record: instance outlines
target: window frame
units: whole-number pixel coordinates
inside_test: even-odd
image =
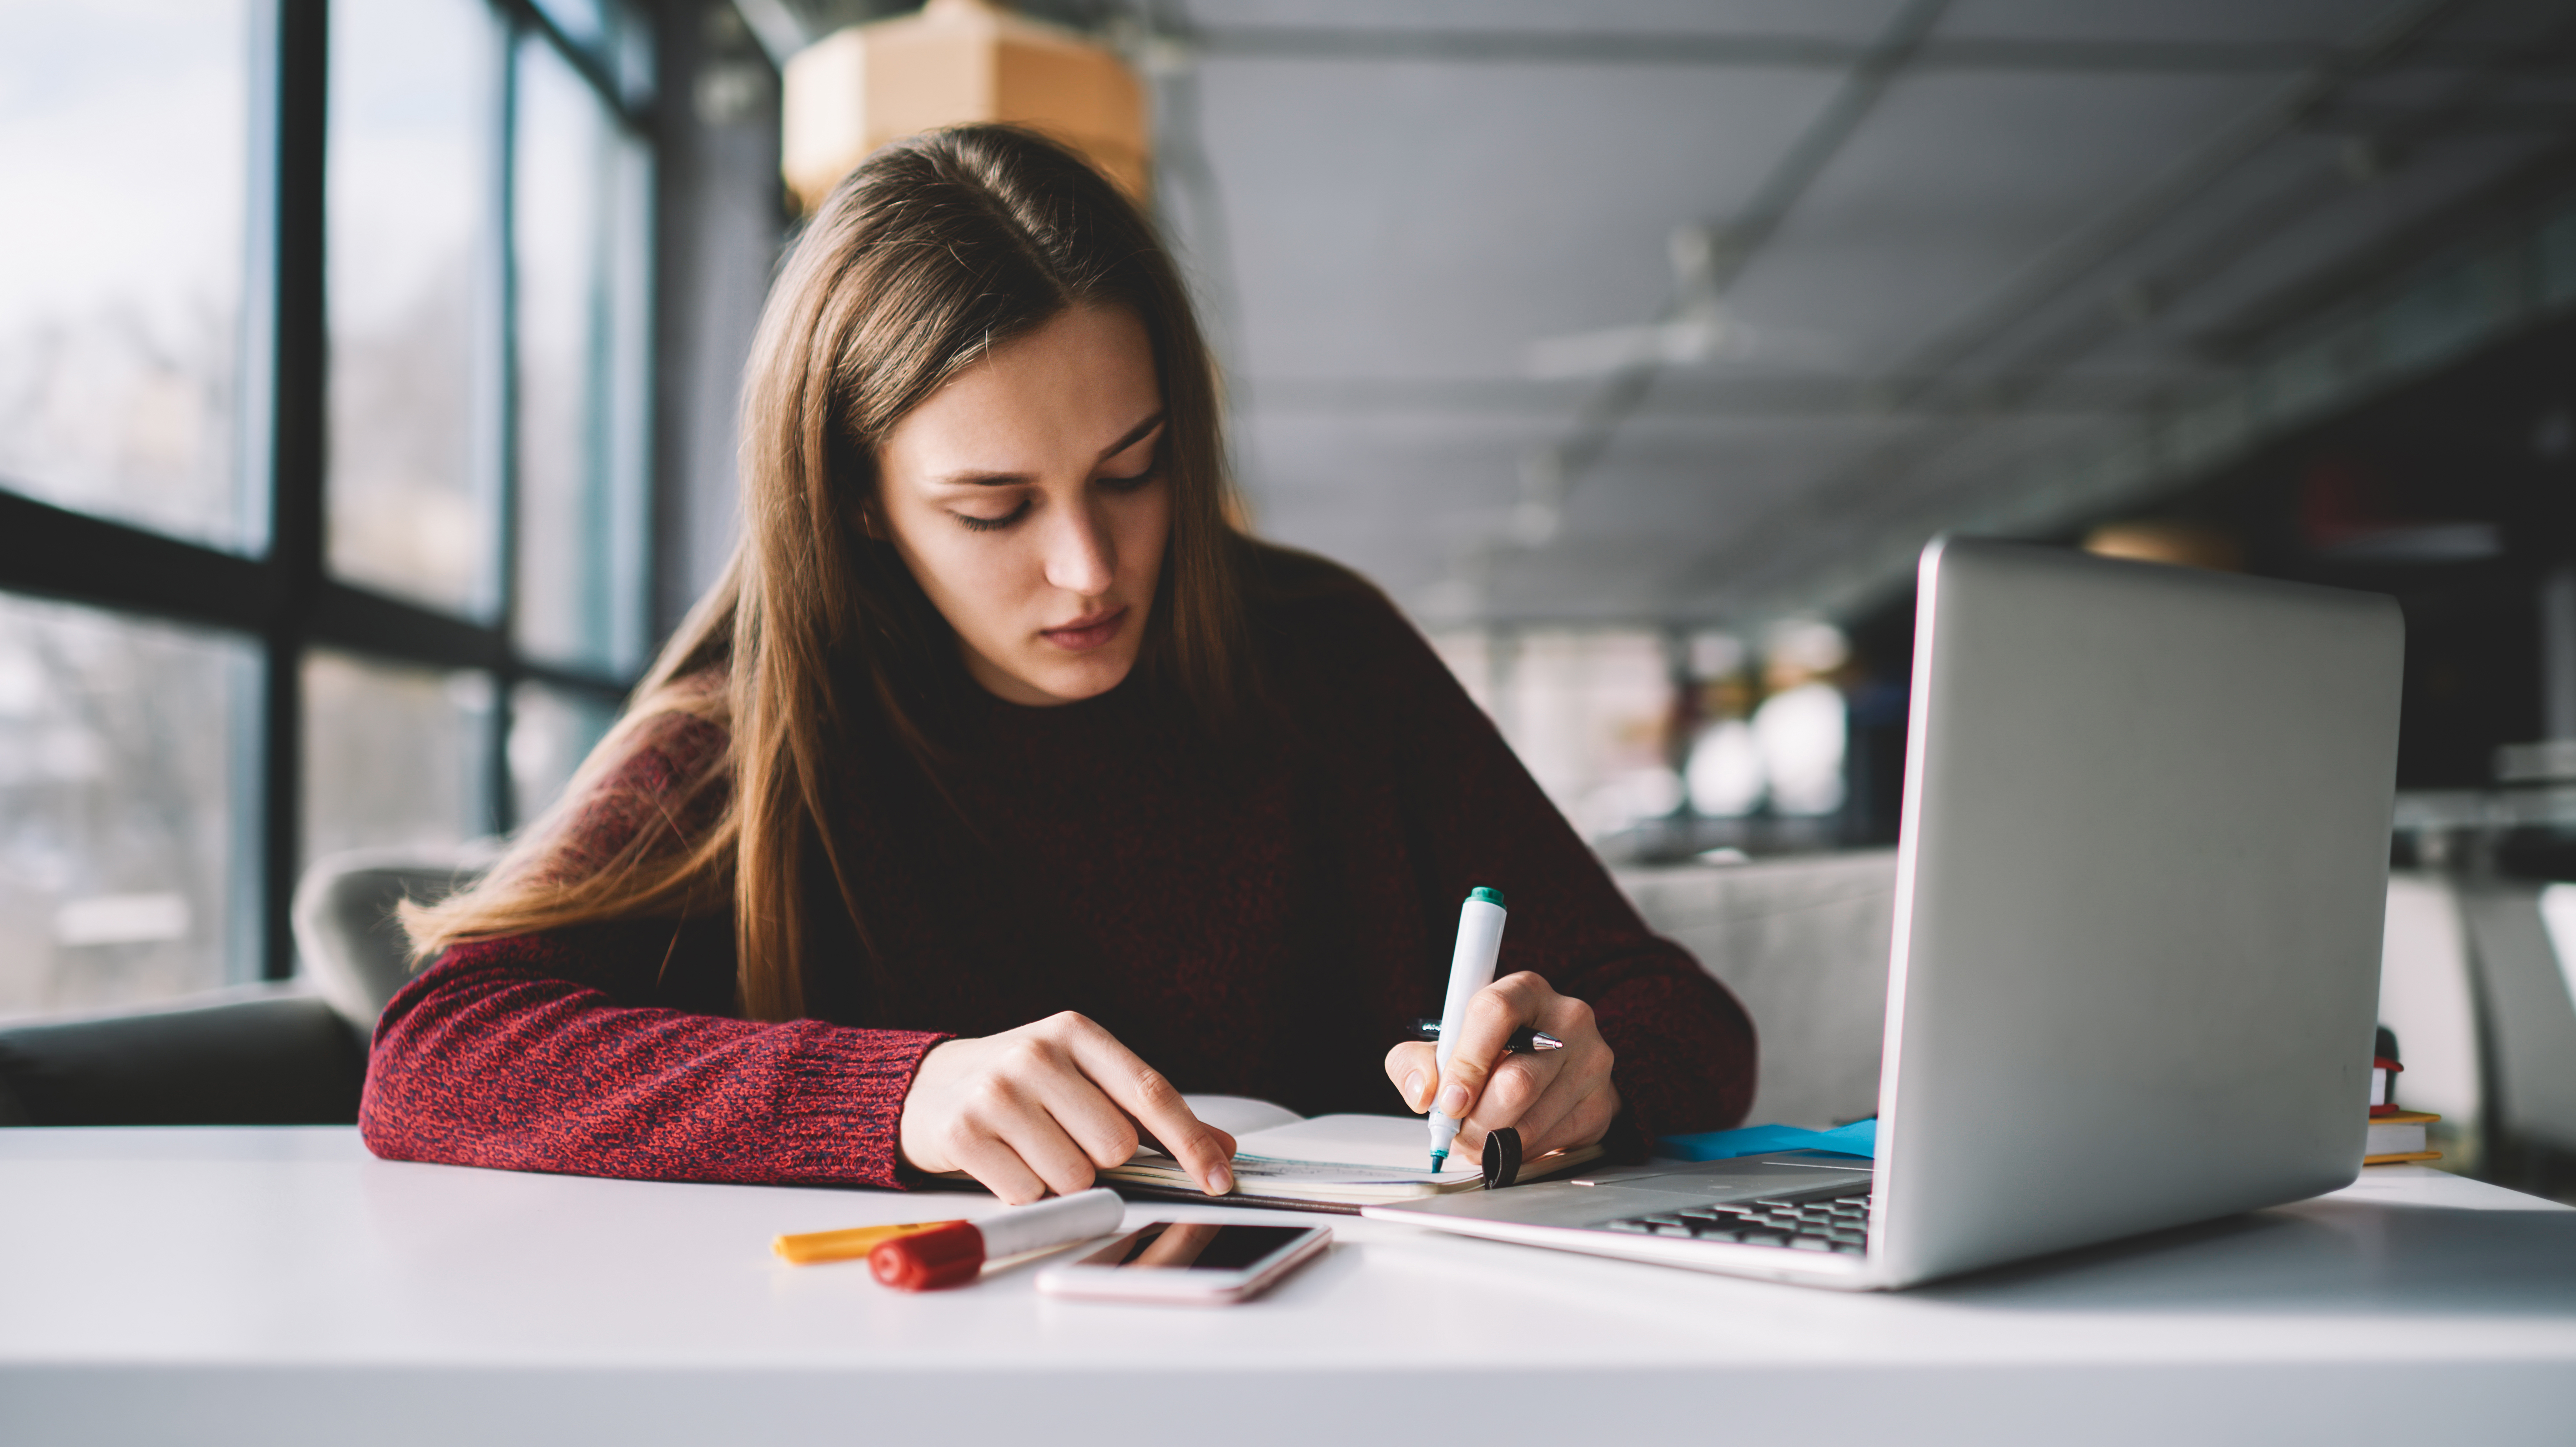
[[[512,193],[518,64],[504,65],[486,237],[501,259],[499,389],[502,423],[494,536],[496,605],[483,623],[337,579],[327,571],[327,309],[325,265],[329,0],[271,0],[252,9],[241,429],[245,489],[268,504],[245,552],[231,551],[40,501],[0,484],[0,591],[249,637],[260,651],[253,817],[239,833],[258,841],[244,889],[254,913],[255,958],[228,960],[228,974],[282,981],[297,965],[289,912],[302,861],[303,664],[308,650],[325,647],[381,662],[481,671],[493,685],[482,753],[485,824],[497,836],[517,825],[507,749],[516,685],[531,681],[617,705],[636,677],[557,663],[523,653],[516,642],[518,477]],[[626,95],[606,62],[566,35],[533,0],[488,0],[511,57],[528,41],[548,45],[594,92],[612,121],[642,144],[657,182],[669,159],[651,98]],[[642,521],[635,568],[647,579],[658,573],[660,498],[635,499]],[[644,318],[647,398],[658,395],[666,364],[655,319]],[[661,492],[663,467],[648,408],[641,482],[648,494]],[[654,307],[665,290],[664,247],[654,235],[645,264]],[[655,635],[649,587],[631,598],[648,639]],[[659,7],[634,6],[629,21],[652,27]]]

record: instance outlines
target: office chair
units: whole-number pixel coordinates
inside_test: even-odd
[[[384,1006],[412,974],[407,944],[394,914],[405,898],[427,903],[472,885],[494,858],[494,846],[480,842],[445,850],[416,848],[355,851],[328,856],[308,867],[296,891],[290,915],[303,973],[324,999],[369,1036]]]
[[[490,859],[488,845],[451,850],[372,851],[327,857],[307,869],[290,912],[304,973],[292,982],[235,987],[173,1002],[0,1028],[0,1125],[206,1125],[345,1124],[355,1122],[373,1024],[410,969],[393,910],[401,898],[433,899],[471,882]]]
[[[1682,945],[1737,996],[1753,1019],[1760,1038],[1757,1089],[1748,1122],[1824,1127],[1867,1116],[1876,1111],[1889,953],[1894,920],[1895,852],[1889,849],[1792,857],[1723,867],[1697,865],[1619,870],[1615,877],[1652,929]]]
[[[2541,910],[2543,883],[2502,877],[2462,885],[2459,906],[2475,964],[2488,1050],[2484,1083],[2492,1095],[2494,1123],[2511,1143],[2576,1153],[2576,999]]]

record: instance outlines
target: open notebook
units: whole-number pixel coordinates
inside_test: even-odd
[[[1475,1164],[1458,1155],[1437,1175],[1428,1168],[1428,1130],[1422,1117],[1342,1114],[1305,1118],[1270,1103],[1238,1097],[1193,1094],[1185,1098],[1197,1117],[1236,1136],[1238,1148],[1233,1164],[1237,1188],[1229,1203],[1354,1212],[1363,1204],[1400,1201],[1481,1188],[1482,1177]],[[1101,1182],[1127,1193],[1208,1201],[1198,1186],[1166,1155],[1145,1147],[1125,1164],[1100,1173]],[[1554,1153],[1524,1162],[1518,1179],[1535,1179],[1598,1158],[1600,1146]]]

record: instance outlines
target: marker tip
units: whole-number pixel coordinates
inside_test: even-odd
[[[1447,1155],[1447,1151],[1433,1151],[1431,1155],[1431,1168],[1434,1173],[1440,1173],[1443,1169]]]

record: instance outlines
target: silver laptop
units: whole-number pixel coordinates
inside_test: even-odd
[[[1886,1289],[2316,1195],[2353,1182],[2363,1154],[2398,729],[2402,623],[2389,598],[1955,538],[1923,554],[1876,1160],[1793,1153],[1689,1166],[1652,1166],[1365,1211],[1368,1217],[1529,1244],[1821,1286]]]

